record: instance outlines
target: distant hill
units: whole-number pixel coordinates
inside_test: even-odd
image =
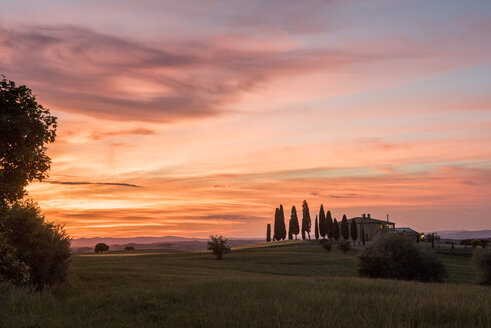
[[[103,237],[85,238],[73,239],[71,243],[72,247],[92,247],[99,243],[104,243],[109,245],[118,244],[128,244],[132,243],[137,244],[150,244],[164,242],[169,242],[192,241],[206,240],[208,239],[190,238],[181,237],[173,236],[163,236],[161,237],[139,237],[121,238]]]
[[[445,231],[439,231],[437,232],[440,237],[444,239],[454,239],[458,240],[467,239],[484,239],[491,238],[491,230],[480,230],[476,231],[458,230],[449,230]]]
[[[124,238],[99,237],[93,238],[82,238],[72,240],[71,246],[75,253],[92,253],[94,250],[94,246],[98,243],[104,243],[110,246],[110,250],[115,251],[123,250],[127,246],[131,246],[138,250],[145,249],[163,249],[186,250],[206,250],[208,239],[179,237],[173,236],[165,236],[161,237],[146,237]],[[241,246],[245,246],[264,242],[264,239],[234,239],[229,239],[229,243],[232,248]]]

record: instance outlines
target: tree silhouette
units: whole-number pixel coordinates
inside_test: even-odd
[[[291,219],[292,231],[292,235],[295,235],[295,239],[297,239],[297,235],[298,235],[300,231],[298,219],[297,212],[295,206],[292,206],[291,213]]]
[[[321,203],[319,214],[319,232],[321,237],[324,238],[325,238],[326,234],[326,219],[324,209],[322,204]]]
[[[304,200],[303,203],[302,214],[303,212],[302,229],[302,236],[304,240],[305,238],[305,232],[309,233],[308,234],[308,236],[310,241],[311,222],[310,213],[308,205],[306,200]]]
[[[333,220],[332,229],[332,237],[337,241],[339,240],[340,236],[339,225],[336,219]]]
[[[0,82],[0,107],[1,111],[0,128],[0,205],[4,206],[8,203],[21,199],[25,193],[25,188],[30,181],[37,180],[42,181],[47,175],[51,161],[47,154],[45,144],[54,142],[56,135],[56,117],[50,115],[49,110],[38,104],[31,90],[25,86],[16,86],[15,82],[3,78]]]
[[[229,241],[225,237],[224,239],[222,235],[218,236],[216,236],[210,235],[210,240],[209,240],[207,245],[207,249],[212,251],[212,253],[217,257],[217,261],[222,259],[224,254],[228,252],[230,252],[231,249],[227,242]]]
[[[271,242],[271,225],[269,224],[267,224],[266,242]]]
[[[317,241],[319,238],[319,228],[318,221],[318,217],[316,214],[315,225],[315,237]]]
[[[330,211],[327,211],[326,216],[326,234],[330,240],[331,239],[333,238],[333,222],[332,218],[331,213]]]
[[[283,207],[280,203],[279,214],[279,232],[280,234],[278,239],[281,240],[279,239],[285,240],[287,235],[285,223],[285,220]]]
[[[343,238],[345,241],[349,239],[349,226],[346,215],[343,215],[343,217],[341,223],[341,234]]]
[[[279,209],[277,208],[275,209],[274,226],[273,241],[280,240],[279,223]]]
[[[292,240],[293,239],[292,230],[292,219],[290,219],[289,222],[288,237],[289,240]]]
[[[355,219],[352,219],[351,224],[350,235],[355,245],[356,240],[358,236],[358,232],[356,223]]]
[[[109,246],[107,244],[103,243],[98,243],[95,247],[95,253],[101,253],[109,250]]]

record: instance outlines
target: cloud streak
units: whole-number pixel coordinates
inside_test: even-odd
[[[47,180],[46,182],[51,184],[70,185],[91,185],[112,186],[126,187],[135,188],[143,188],[142,186],[134,185],[135,184],[122,183],[102,182],[93,182],[67,181]]]

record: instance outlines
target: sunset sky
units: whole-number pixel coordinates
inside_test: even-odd
[[[491,229],[491,1],[448,0],[298,1],[160,1],[152,0],[86,1],[0,1],[0,74],[32,89],[40,102],[59,118],[57,141],[48,148],[52,163],[49,180],[28,186],[29,196],[38,201],[49,220],[64,224],[72,238],[102,236],[120,237],[173,235],[194,237],[222,234],[228,237],[265,237],[266,223],[272,223],[275,209],[281,202],[289,219],[292,204],[300,208],[304,198],[308,201],[314,219],[321,203],[338,219],[368,213],[382,220],[388,214],[397,227],[409,226],[418,231]]]

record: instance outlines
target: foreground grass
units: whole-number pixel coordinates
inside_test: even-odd
[[[0,327],[267,327],[435,327],[491,327],[491,288],[473,285],[475,274],[468,258],[447,256],[441,257],[449,270],[449,284],[429,284],[384,280],[374,280],[354,277],[357,249],[345,255],[335,250],[329,255],[318,246],[301,243],[279,247],[245,248],[227,254],[224,261],[216,261],[206,252],[185,252],[129,253],[133,256],[113,256],[122,254],[95,256],[78,256],[74,258],[72,280],[56,289],[33,295],[22,291],[9,289],[3,292],[0,298],[4,306],[0,318]]]

